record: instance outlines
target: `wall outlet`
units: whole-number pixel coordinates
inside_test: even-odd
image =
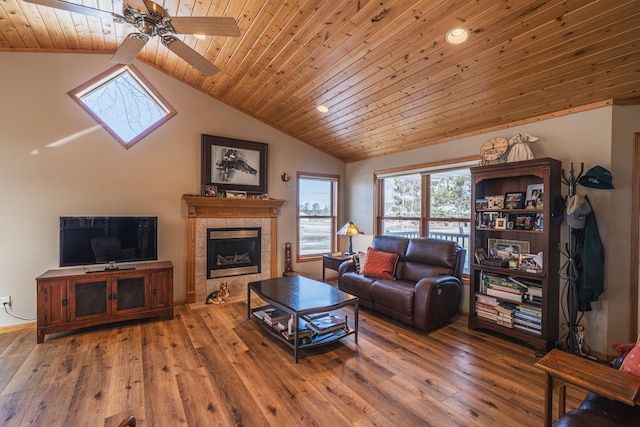
[[[6,305],[11,306],[11,297],[9,296],[3,296],[5,297],[0,297],[0,305],[4,304],[8,304]]]

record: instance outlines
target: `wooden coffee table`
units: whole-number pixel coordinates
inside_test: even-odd
[[[260,319],[260,323],[266,331],[294,350],[294,362],[298,363],[298,350],[332,343],[354,333],[356,344],[358,337],[358,317],[359,301],[358,297],[344,292],[324,283],[300,276],[292,276],[263,280],[249,283],[247,290],[247,315],[250,319],[254,312],[261,310],[265,307],[251,308],[251,291],[255,292],[261,299],[273,306],[287,311],[294,318],[293,325],[304,323],[303,316],[316,313],[329,312],[348,306],[354,306],[354,316],[351,327],[347,321],[346,328],[315,336],[312,341],[304,344],[298,336],[298,327],[295,332],[293,342],[289,341],[280,333],[270,327]]]

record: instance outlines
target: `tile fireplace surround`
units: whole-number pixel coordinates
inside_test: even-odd
[[[183,196],[188,208],[188,218],[187,287],[187,303],[203,302],[208,294],[219,287],[220,282],[225,281],[229,284],[231,293],[230,299],[245,299],[248,282],[276,277],[277,273],[277,222],[278,208],[283,204],[285,200],[257,199],[232,199],[192,196]],[[261,227],[261,244],[262,248],[261,261],[262,266],[261,273],[210,279],[206,280],[206,234],[207,228],[228,228],[230,227]]]

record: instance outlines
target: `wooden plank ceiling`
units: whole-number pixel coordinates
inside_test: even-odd
[[[167,0],[159,3],[173,16],[230,16],[236,19],[242,34],[239,38],[209,37],[202,41],[191,35],[177,36],[217,65],[222,71],[207,79],[160,44],[155,36],[137,57],[211,96],[347,163],[415,148],[541,116],[613,100],[632,100],[640,96],[640,0],[544,0],[447,0],[309,0],[275,1],[253,0]],[[130,26],[14,0],[0,1],[0,51],[113,53],[127,34],[135,30]],[[471,39],[463,45],[448,45],[443,37],[449,29],[462,25],[471,31]],[[96,0],[68,0],[120,14],[122,1]],[[323,115],[315,107],[322,103],[331,109]]]

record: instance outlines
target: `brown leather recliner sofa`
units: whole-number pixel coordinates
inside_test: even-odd
[[[443,325],[459,313],[462,294],[461,280],[466,250],[454,242],[428,238],[409,238],[382,235],[374,237],[371,247],[376,250],[395,254],[399,256],[394,275],[396,280],[386,279],[364,275],[357,272],[353,261],[346,261],[340,265],[338,276],[338,288],[359,297],[361,306],[367,307],[394,319],[423,331],[427,331]]]

